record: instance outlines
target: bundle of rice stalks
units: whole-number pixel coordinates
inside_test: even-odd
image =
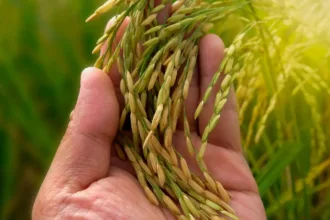
[[[221,219],[221,216],[227,216],[233,219],[237,219],[234,210],[228,205],[230,198],[223,186],[210,175],[203,160],[208,141],[208,137],[219,121],[221,112],[226,102],[232,84],[237,75],[239,66],[234,64],[233,59],[244,37],[244,33],[239,35],[227,51],[227,56],[215,74],[200,103],[195,113],[195,119],[198,118],[214,87],[219,82],[220,74],[224,74],[220,89],[217,94],[213,114],[202,135],[202,143],[199,149],[193,146],[190,130],[185,108],[183,104],[188,96],[189,88],[197,61],[198,45],[200,38],[205,35],[215,21],[229,13],[238,9],[238,6],[232,7],[223,2],[215,2],[211,4],[203,1],[189,1],[181,0],[173,3],[165,0],[157,4],[153,1],[146,0],[126,1],[110,0],[100,7],[94,13],[87,21],[116,7],[125,7],[115,18],[111,26],[98,41],[93,53],[98,53],[105,44],[107,49],[96,61],[95,66],[111,74],[111,69],[115,64],[122,76],[121,85],[121,92],[125,99],[125,107],[121,114],[120,123],[120,130],[122,130],[127,119],[129,119],[129,128],[132,132],[132,137],[126,136],[123,132],[119,132],[117,139],[118,144],[116,149],[123,159],[127,157],[135,169],[137,177],[149,200],[156,205],[161,205],[167,208],[180,219]],[[195,156],[200,169],[204,176],[204,181],[191,172],[184,157],[177,152],[172,140],[181,115],[183,119],[187,148],[191,155]],[[117,43],[118,31],[127,17],[131,19]],[[169,16],[165,16],[163,23],[157,17],[163,10],[170,10]]]
[[[316,100],[302,84],[306,82],[305,77],[309,77],[308,84],[313,88],[330,93],[328,86],[317,74],[309,74],[314,71],[307,65],[302,64],[299,52],[306,48],[306,44],[294,44],[286,49],[284,53],[280,54],[281,41],[280,32],[284,27],[278,25],[278,21],[292,22],[292,12],[287,11],[289,17],[277,17],[285,14],[283,9],[291,9],[286,5],[282,5],[281,1],[261,1],[257,2],[232,0],[226,1],[179,0],[175,1],[164,0],[156,2],[152,0],[109,0],[96,10],[87,20],[87,22],[106,12],[118,12],[106,32],[98,41],[93,53],[101,53],[94,66],[111,74],[113,68],[118,69],[122,77],[120,86],[125,102],[125,107],[121,113],[120,124],[120,131],[117,137],[116,150],[122,159],[127,159],[132,163],[141,186],[152,203],[168,208],[179,219],[221,219],[226,218],[237,219],[235,212],[229,205],[230,197],[221,184],[212,177],[203,160],[208,141],[208,137],[217,124],[231,87],[238,77],[237,94],[240,105],[240,114],[241,122],[248,125],[246,133],[242,132],[245,151],[253,143],[259,143],[264,133],[268,119],[274,111],[276,104],[286,87],[286,83],[293,79],[295,84],[292,95],[301,92],[311,107]],[[198,119],[212,92],[218,87],[213,113],[201,136],[201,146],[194,146],[184,105],[189,93],[189,89],[197,60],[199,40],[219,21],[229,22],[231,18],[243,24],[225,51],[226,56],[205,92],[195,112],[194,119]],[[184,157],[176,149],[173,142],[173,136],[176,131],[179,118],[183,120],[187,151],[195,157],[203,178],[191,172]],[[320,124],[320,117],[316,108],[311,108],[313,119],[316,123],[314,130],[319,147],[315,150],[314,165],[322,161],[325,150],[325,133]],[[285,139],[283,132],[292,133],[288,128],[283,128],[280,120],[275,125],[279,140]],[[269,16],[263,20],[258,17],[258,9],[267,9]],[[297,21],[297,34],[307,28]],[[248,155],[253,164],[263,163]],[[133,131],[131,136],[125,135],[124,128]],[[255,102],[254,96],[257,92],[259,101]],[[247,114],[250,121],[244,123]]]

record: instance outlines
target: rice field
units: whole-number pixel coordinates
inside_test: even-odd
[[[241,68],[235,86],[239,105],[243,148],[257,182],[269,219],[330,219],[330,91],[330,18],[328,14],[330,3],[325,0],[316,1],[308,0],[271,1],[267,0],[256,1],[235,0],[227,2],[244,5],[242,10],[224,17],[217,22],[212,31],[222,37],[226,46],[230,46],[234,38],[248,23],[253,27],[240,46],[244,59],[239,61]],[[82,2],[64,1],[49,2],[38,0],[0,0],[0,157],[1,168],[0,219],[28,219],[35,195],[64,132],[78,92],[80,72],[84,68],[94,64],[97,57],[90,54],[110,15],[102,16],[92,23],[85,24],[86,18],[104,1],[100,0]]]

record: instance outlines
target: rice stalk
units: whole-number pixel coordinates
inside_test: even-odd
[[[282,54],[278,51],[281,40],[277,35],[275,28],[281,18],[275,16],[263,21],[258,16],[257,10],[268,7],[271,12],[284,8],[281,2],[275,1],[271,3],[264,1],[253,3],[249,1],[193,1],[179,0],[174,2],[165,0],[156,6],[153,1],[142,0],[119,1],[113,0],[107,2],[95,11],[88,21],[119,6],[123,7],[110,28],[99,39],[93,52],[98,53],[105,43],[109,45],[105,53],[100,56],[95,63],[96,67],[103,68],[107,72],[116,63],[122,78],[120,86],[121,92],[125,99],[125,105],[120,118],[120,130],[124,129],[125,122],[129,121],[129,128],[132,132],[132,137],[124,136],[121,131],[118,135],[116,149],[122,158],[127,157],[135,169],[138,179],[148,198],[154,204],[167,208],[179,219],[221,219],[225,216],[231,219],[238,219],[233,209],[229,206],[230,196],[224,187],[210,174],[204,161],[204,157],[208,144],[208,137],[218,124],[223,109],[226,104],[229,93],[238,77],[238,98],[241,104],[240,113],[241,122],[245,120],[247,114],[252,114],[244,140],[247,149],[249,145],[260,143],[266,130],[268,119],[274,114],[278,116],[282,114],[277,108],[277,103],[291,79],[298,83],[294,93],[301,91],[309,105],[315,105],[315,101],[303,87],[306,82],[315,90],[325,89],[329,92],[329,86],[317,75],[307,77],[307,73],[313,72],[308,67],[289,63],[290,59],[300,59],[294,52],[302,48],[295,45],[289,53]],[[197,61],[199,40],[213,27],[214,22],[226,20],[230,15],[248,11],[249,16],[240,16],[240,21],[248,23],[236,36],[225,51],[226,55],[206,90],[194,114],[196,121],[217,84],[220,88],[215,99],[213,113],[201,136],[201,145],[198,151],[193,141],[184,103],[189,94],[189,88]],[[185,139],[188,152],[195,157],[198,165],[203,174],[203,180],[192,173],[185,158],[177,152],[173,143],[173,136],[176,131],[180,116],[183,122]],[[320,161],[325,148],[325,136],[320,125],[321,121],[316,109],[312,108],[313,119],[318,125],[313,130],[320,146],[314,154]],[[130,17],[130,22],[119,42],[114,43],[117,32],[126,17]],[[165,23],[160,24],[157,19],[158,15],[167,5],[171,5],[171,13],[166,19]],[[282,117],[276,124],[276,130],[281,141],[284,137]],[[259,102],[255,105],[252,95],[260,89]],[[314,9],[309,10],[302,5],[303,11],[310,15]],[[255,59],[257,53],[264,53],[264,58]],[[295,20],[294,16],[288,11],[288,19]],[[296,28],[302,31],[303,21]],[[256,37],[249,37],[250,32],[255,33]],[[265,27],[267,22],[272,23],[269,28]],[[301,74],[295,74],[302,69]],[[320,27],[326,25],[321,22]],[[261,69],[266,70],[258,74]]]

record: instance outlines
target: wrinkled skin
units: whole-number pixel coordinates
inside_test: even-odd
[[[89,68],[83,71],[81,78],[81,86],[79,96],[66,133],[60,145],[35,201],[32,216],[32,220],[51,219],[93,219],[122,220],[127,219],[142,220],[146,219],[155,220],[175,219],[167,210],[152,205],[146,198],[136,179],[129,163],[119,160],[112,149],[113,141],[117,131],[119,117],[123,104],[119,86],[120,76],[115,66],[108,75],[99,69]],[[241,220],[262,220],[266,219],[264,208],[258,192],[257,186],[249,167],[242,154],[238,116],[234,90],[232,89],[221,116],[220,122],[210,136],[205,158],[205,162],[209,170],[216,179],[221,182],[229,192],[232,198],[231,205]],[[215,73],[223,58],[224,46],[221,40],[215,35],[207,35],[200,40],[198,63],[190,88],[188,97],[186,101],[187,113],[195,146],[200,146],[200,137],[212,113],[216,90],[212,94],[202,113],[197,121],[193,120],[193,114],[214,73]],[[190,157],[186,150],[185,140],[182,123],[178,123],[178,129],[173,138],[174,146],[184,155],[193,171],[198,173],[198,168],[194,159]],[[127,19],[118,33],[117,38],[121,37],[123,31],[129,20]],[[162,14],[158,18],[162,20]]]

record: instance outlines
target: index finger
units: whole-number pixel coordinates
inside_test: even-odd
[[[231,88],[227,101],[221,114],[220,121],[214,129],[209,135],[208,139],[208,143],[236,151],[241,152],[242,150],[240,139],[240,129],[239,124],[238,111],[234,89]],[[205,93],[214,75],[217,71],[221,63],[224,56],[224,45],[221,39],[215,35],[207,35],[201,39],[200,44],[199,61],[199,66],[201,82],[200,88],[201,96]],[[212,91],[208,101],[206,102],[203,110],[199,118],[199,131],[201,135],[209,122],[210,118],[213,113],[217,94],[220,89],[220,84],[218,83]],[[223,78],[223,74],[221,76],[220,82]]]

